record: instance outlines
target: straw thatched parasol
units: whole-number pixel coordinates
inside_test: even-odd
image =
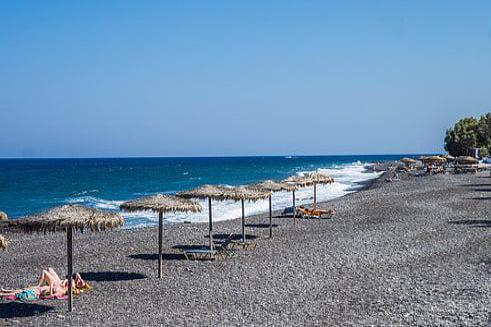
[[[284,182],[280,182],[269,180],[267,180],[260,183],[254,184],[248,187],[262,191],[271,192],[277,192],[282,191],[295,192],[297,186]],[[269,237],[272,238],[272,197],[270,193],[269,200]]]
[[[470,165],[479,163],[479,161],[475,158],[468,156],[461,156],[457,158],[457,162],[461,164],[470,164]]]
[[[453,156],[449,154],[442,156],[444,158],[448,161],[455,161],[456,158]]]
[[[246,244],[245,223],[245,211],[244,202],[245,200],[254,202],[259,200],[268,198],[273,192],[267,191],[263,191],[246,187],[247,186],[240,186],[232,189],[230,195],[229,193],[229,198],[235,201],[241,201],[242,217],[242,241],[244,245]]]
[[[313,183],[324,184],[329,184],[334,182],[334,179],[327,175],[319,172],[314,172],[312,173],[308,173],[306,174],[307,178],[309,178],[315,182]]]
[[[302,176],[292,176],[284,181],[288,183],[293,183],[299,186],[309,186],[314,185],[314,210],[316,207],[316,188],[317,184],[330,184],[334,182],[334,179],[327,175],[319,172],[313,172],[311,173],[307,173]],[[295,215],[295,205],[294,207],[294,217]]]
[[[162,254],[163,232],[163,214],[170,212],[200,212],[202,207],[198,204],[189,200],[170,195],[156,194],[157,195],[148,196],[125,202],[120,205],[120,209],[127,212],[144,211],[152,211],[159,214],[159,224],[158,267],[158,277],[162,279]]]
[[[407,166],[405,167],[410,167],[411,165],[416,163],[416,160],[415,160],[411,158],[405,157],[401,159],[400,158],[400,162],[404,163]]]
[[[211,233],[212,229],[211,201],[212,199],[220,201],[230,200],[235,201],[241,201],[242,207],[242,238],[244,243],[246,242],[245,231],[245,216],[244,201],[256,201],[267,198],[271,192],[265,192],[248,188],[243,186],[237,187],[227,187],[219,185],[218,186],[210,185],[205,185],[192,190],[180,192],[176,195],[186,198],[195,198],[204,199],[208,198],[209,202],[209,210],[210,240],[212,237]],[[212,241],[210,241],[210,250],[212,246]]]
[[[285,182],[267,180],[262,182],[248,186],[248,188],[256,189],[261,191],[272,192],[288,191],[290,192],[296,190],[296,186]]]
[[[431,156],[430,159],[431,159],[433,163],[438,164],[443,164],[447,161],[444,157],[438,156],[434,155],[436,156]]]
[[[330,184],[334,182],[334,179],[327,175],[317,172],[312,172],[314,173],[310,173],[306,174],[306,177],[311,179],[312,181],[313,179],[314,193],[314,211],[316,208],[316,188],[317,184]]]
[[[421,156],[417,159],[420,161],[424,164],[426,164],[432,161],[429,156]]]
[[[1,250],[5,250],[7,248],[8,244],[8,242],[6,238],[1,235],[0,236],[0,248]]]
[[[10,226],[21,229],[26,232],[66,232],[67,236],[67,255],[68,275],[70,279],[73,274],[73,231],[82,231],[86,230],[97,231],[101,231],[122,226],[124,224],[124,220],[119,214],[78,205],[65,205],[53,208],[45,212],[16,220],[10,223]],[[68,283],[68,305],[69,311],[72,311],[72,283]]]
[[[204,185],[197,188],[191,190],[179,192],[178,191],[177,196],[188,199],[194,198],[203,200],[204,199],[208,199],[209,219],[209,249],[213,251],[213,242],[212,233],[213,229],[212,212],[212,200],[225,201],[225,194],[229,193],[229,188],[219,185]]]
[[[6,213],[2,211],[0,211],[0,221],[7,221],[8,219],[8,217]]]
[[[293,175],[284,180],[285,183],[300,187],[304,187],[309,186],[314,184],[312,180],[311,179],[307,179],[305,176]],[[295,190],[293,190],[292,193],[292,204],[293,214],[292,212],[293,218],[293,222],[295,226],[296,222],[296,199]]]
[[[444,164],[446,161],[446,159],[442,157],[438,156],[422,156],[418,159],[426,166],[427,166],[428,170],[430,169],[431,165],[435,165],[433,164],[439,165]]]
[[[314,184],[314,181],[306,176],[306,175],[301,176],[299,175],[293,175],[284,180],[284,182],[291,184],[293,184],[299,187],[303,187],[310,186]]]

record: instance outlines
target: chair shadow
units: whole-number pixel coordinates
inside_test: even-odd
[[[263,223],[258,223],[256,224],[248,224],[244,225],[247,227],[254,228],[269,228],[270,226],[269,224]],[[273,229],[274,228],[278,227],[278,225],[276,224],[272,224]]]
[[[487,228],[491,227],[491,220],[477,219],[467,219],[463,220],[449,221],[450,224],[463,225],[468,225],[472,227],[478,227]]]
[[[458,186],[467,187],[487,187],[491,186],[491,183],[485,183],[479,184],[476,183],[472,184],[462,184]]]
[[[220,240],[230,239],[231,240],[241,240],[242,238],[242,234],[230,234],[221,233],[217,234],[213,234],[213,239]],[[246,238],[250,240],[259,238],[255,235],[249,234],[246,234]]]
[[[53,310],[53,307],[34,303],[7,302],[9,303],[0,303],[0,319],[32,317],[46,313],[49,311]]]
[[[153,261],[158,260],[158,254],[156,253],[143,253],[141,254],[137,254],[129,255],[128,257],[132,259],[147,260],[151,260]],[[164,261],[179,260],[186,260],[184,254],[180,253],[163,253],[162,256]]]
[[[474,191],[479,192],[491,192],[491,188],[483,189],[481,189],[475,188]]]
[[[278,219],[293,219],[293,214],[291,213],[284,213],[286,214],[282,214],[274,216],[272,217]]]
[[[474,198],[470,198],[468,199],[475,200],[491,200],[491,197],[472,197]]]
[[[141,279],[148,278],[144,275],[139,273],[117,272],[109,271],[105,271],[103,272],[84,272],[80,273],[83,279],[89,281],[95,281],[99,282],[106,281],[125,281]]]
[[[191,245],[185,244],[183,245],[178,245],[172,246],[173,249],[177,249],[183,251],[192,250],[201,249],[206,247],[206,245]]]

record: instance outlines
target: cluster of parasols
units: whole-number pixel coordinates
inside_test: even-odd
[[[479,161],[473,157],[467,156],[461,156],[456,158],[450,155],[445,155],[441,156],[436,155],[432,156],[422,156],[417,159],[422,162],[424,166],[438,165],[442,165],[453,162],[462,165],[473,165],[478,163]],[[405,157],[399,160],[408,167],[414,166],[418,161],[412,158]]]
[[[331,177],[318,172],[296,176],[292,176],[283,181],[266,181],[252,185],[233,187],[227,187],[219,185],[205,185],[191,190],[180,192],[175,195],[159,194],[138,198],[121,204],[120,209],[127,212],[144,211],[152,211],[159,215],[158,234],[158,277],[162,278],[163,217],[164,213],[185,212],[200,212],[203,207],[192,199],[207,200],[209,213],[208,245],[209,251],[213,251],[214,247],[212,234],[213,230],[212,201],[220,201],[231,200],[241,202],[242,212],[241,222],[242,232],[242,245],[247,244],[245,229],[245,201],[257,201],[263,199],[269,199],[269,237],[272,237],[272,193],[282,191],[292,192],[293,196],[292,206],[293,210],[292,216],[295,224],[296,215],[295,192],[298,187],[313,186],[314,196],[314,210],[317,200],[317,184],[329,184],[335,182]],[[119,213],[101,210],[80,205],[62,205],[41,213],[13,220],[8,220],[5,214],[0,212],[0,227],[27,232],[66,232],[67,240],[67,257],[68,277],[73,275],[73,232],[88,230],[95,232],[116,228],[124,225],[124,219]],[[68,309],[72,312],[72,285],[68,282]],[[5,249],[9,242],[0,234],[0,249]]]

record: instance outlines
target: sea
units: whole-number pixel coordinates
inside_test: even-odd
[[[157,193],[173,194],[179,191],[193,188],[205,184],[217,184],[233,186],[255,183],[268,179],[281,180],[296,174],[301,175],[307,172],[319,171],[334,177],[335,183],[317,187],[318,201],[330,200],[359,190],[364,182],[377,178],[380,173],[367,170],[367,166],[376,162],[399,160],[404,155],[355,155],[353,156],[280,156],[246,157],[146,158],[101,158],[79,159],[0,159],[0,211],[6,212],[10,219],[21,219],[27,215],[45,210],[51,207],[66,204],[79,204],[106,210],[119,211],[119,205],[126,200]],[[213,207],[214,219],[218,221],[237,218],[242,214],[240,204],[232,201],[216,202]],[[153,212],[138,212],[136,213],[122,213],[125,218],[125,228],[134,228],[157,225],[158,221]],[[191,214],[178,213],[164,215],[164,223],[201,222],[207,221],[207,206],[203,200],[203,212]],[[273,209],[281,209],[292,206],[292,194],[285,192],[276,192],[272,198]],[[268,201],[264,200],[245,204],[246,216],[268,211]],[[312,203],[313,199],[312,187],[305,187],[296,192],[297,205]]]

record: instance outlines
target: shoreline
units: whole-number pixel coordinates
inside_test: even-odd
[[[385,178],[387,172],[384,171],[377,177],[371,179],[355,182],[352,183],[355,184],[346,190],[346,194],[328,200],[316,202],[320,206],[324,206],[335,200],[364,190],[369,189],[374,185],[376,185],[378,180]],[[184,224],[190,225],[191,224],[204,224],[208,225],[208,221],[198,222],[189,221],[187,220],[179,222],[166,221],[164,216],[164,226],[170,226]],[[246,213],[246,219],[253,218],[257,218],[269,214],[268,210],[248,215]],[[225,221],[234,221],[242,219],[239,215],[238,217],[218,220],[214,220],[213,223],[214,225]],[[124,227],[120,230],[128,230],[146,228],[155,228],[156,224],[152,226],[146,226]],[[272,213],[273,217],[281,214],[286,208],[281,209],[273,209]],[[367,167],[372,164],[368,163],[364,163],[364,173],[371,172]],[[297,207],[301,205],[308,208],[311,208],[313,204],[309,202],[308,204],[297,204]],[[207,212],[207,208],[203,208],[203,212]],[[391,163],[387,161],[386,165],[390,165]],[[310,187],[304,187],[304,189],[310,189]],[[313,203],[313,194],[311,198]]]
[[[375,187],[379,180],[383,181],[387,173],[383,172],[380,176],[372,179],[354,183],[361,186],[355,189],[348,189],[348,193],[338,197],[329,200],[317,202],[318,207],[324,207],[328,206],[331,202],[344,197]],[[167,230],[172,226],[184,224],[185,225],[208,225],[208,221],[204,222],[194,222],[190,221],[174,222],[166,222],[164,219],[164,225]],[[118,229],[111,232],[114,232],[129,230],[150,229],[155,229],[157,226],[138,226],[134,227],[123,227],[120,229]],[[269,215],[269,211],[266,211],[258,213],[244,216],[246,220],[251,219],[258,219],[266,217],[266,215]],[[240,221],[242,217],[234,217],[236,218],[231,218],[217,221],[213,220],[213,227],[223,222],[227,222]],[[285,208],[281,209],[273,209],[272,214],[274,219],[275,218],[287,219],[289,217],[280,217]],[[312,208],[313,204],[311,203],[302,205],[307,208]],[[202,210],[207,211],[207,207]]]
[[[486,325],[489,312],[487,305],[491,299],[488,282],[491,275],[489,251],[491,247],[489,206],[489,178],[479,175],[439,175],[405,179],[387,184],[383,175],[359,191],[319,204],[319,208],[335,206],[338,214],[331,219],[315,220],[298,219],[295,227],[291,218],[274,218],[273,239],[267,239],[267,215],[263,214],[246,217],[247,233],[256,236],[257,250],[237,250],[237,256],[223,261],[204,262],[183,260],[179,246],[206,244],[207,223],[175,224],[166,227],[164,234],[164,280],[156,279],[157,228],[152,227],[95,233],[74,234],[74,267],[94,286],[94,290],[75,299],[74,313],[67,314],[65,301],[41,301],[31,304],[0,302],[0,322],[12,327],[20,323],[34,326],[129,325],[224,325],[231,326],[247,324],[272,326],[287,325],[418,325]],[[63,234],[27,235],[8,232],[3,234],[12,240],[10,248],[0,254],[1,287],[20,287],[33,284],[39,271],[49,266],[60,272],[65,272],[65,238]],[[214,233],[218,234],[240,233],[240,222],[235,219],[214,223]]]
[[[269,179],[282,179],[292,174],[316,170],[316,167],[323,167],[337,176],[343,185],[337,184],[331,189],[322,190],[318,195],[320,200],[342,195],[355,179],[375,177],[369,174],[365,176],[359,173],[365,170],[362,164],[358,165],[356,159],[360,159],[365,163],[364,158],[344,158],[345,162],[336,162],[330,157],[316,157],[317,161],[304,158],[289,160],[275,157],[270,162],[252,159],[220,161],[207,161],[203,164],[185,161],[176,163],[161,159],[155,164],[143,160],[136,163],[121,163],[117,161],[104,165],[93,162],[81,164],[79,175],[65,163],[60,163],[58,170],[56,165],[27,164],[14,167],[8,165],[0,167],[0,177],[6,178],[6,187],[0,194],[0,201],[3,205],[0,210],[5,211],[11,219],[17,219],[46,210],[52,207],[72,203],[118,212],[119,203],[141,196],[157,193],[167,193],[172,194],[180,190],[190,189],[208,183],[236,185],[246,185]],[[123,214],[127,219],[127,226],[136,225],[154,224],[155,220],[145,212]],[[241,211],[228,203],[221,203],[215,208],[219,209],[215,218],[222,219],[237,215]],[[206,221],[206,215],[198,213],[195,217],[186,217],[182,214],[170,215],[167,220],[179,222],[186,219]],[[288,200],[285,194],[277,194],[275,198],[276,206],[285,207]],[[48,169],[41,185],[36,172],[38,168]],[[254,206],[251,212],[266,211],[267,205],[261,202],[258,207]],[[244,167],[248,164],[258,165],[257,169]],[[71,184],[64,184],[61,176],[71,181]],[[218,173],[225,167],[231,167],[225,173]],[[298,193],[301,198],[309,192],[302,192]],[[3,167],[3,172],[10,172],[5,175],[1,173]],[[96,178],[99,174],[104,177]]]

